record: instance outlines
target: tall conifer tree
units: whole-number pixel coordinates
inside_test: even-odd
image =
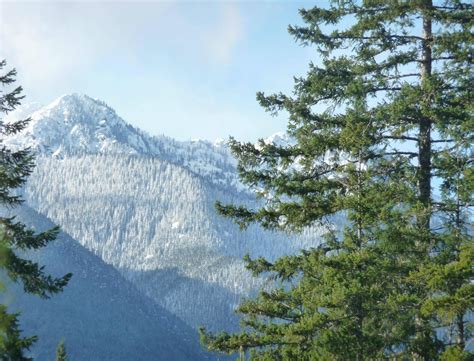
[[[68,361],[69,359],[67,355],[64,338],[63,340],[60,341],[56,350],[56,356],[55,361]]]
[[[261,258],[254,260],[247,258],[248,268],[256,274],[272,275],[276,281],[275,288],[262,290],[257,298],[243,302],[237,309],[243,316],[241,333],[210,334],[201,329],[202,339],[209,349],[230,353],[250,354],[252,360],[374,360],[392,358],[423,360],[471,358],[465,343],[471,337],[467,323],[474,304],[472,227],[473,183],[472,50],[473,4],[455,0],[334,1],[326,8],[317,7],[299,11],[306,25],[290,27],[289,31],[302,45],[315,47],[319,63],[311,63],[307,76],[295,79],[294,94],[257,95],[260,104],[273,114],[285,110],[289,115],[288,135],[294,140],[286,145],[269,144],[261,140],[257,145],[230,140],[230,145],[239,162],[238,167],[242,181],[255,190],[262,200],[262,207],[255,209],[234,205],[217,205],[218,211],[234,220],[243,227],[255,222],[269,229],[298,230],[316,224],[330,224],[320,246],[273,262]],[[335,228],[331,223],[335,216],[343,216],[347,221]]]
[[[58,231],[58,227],[41,233],[36,233],[20,222],[16,221],[14,217],[0,217],[0,272],[14,282],[22,282],[25,291],[43,298],[47,298],[63,289],[70,279],[71,273],[59,278],[55,278],[45,273],[43,267],[32,261],[22,258],[21,253],[27,250],[35,250],[43,247],[56,238]],[[29,149],[11,150],[4,143],[5,137],[22,131],[28,123],[29,119],[12,122],[5,122],[0,118],[0,207],[10,209],[22,203],[22,199],[18,194],[19,188],[24,184],[34,168],[34,157]],[[35,336],[22,338],[16,314],[9,314],[5,305],[0,305],[0,360],[30,360],[23,354],[36,340]],[[14,69],[0,75],[0,113],[7,114],[15,109],[23,98],[21,87],[17,87],[10,91],[6,90],[15,80],[16,73]],[[0,64],[0,71],[7,65],[4,59]]]

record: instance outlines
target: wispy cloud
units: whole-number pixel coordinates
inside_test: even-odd
[[[84,71],[107,55],[114,54],[121,57],[130,56],[135,53],[137,41],[143,28],[138,21],[142,16],[126,10],[124,4],[84,3],[22,3],[0,2],[0,56],[7,58],[10,63],[21,69],[22,76],[30,82],[41,83],[45,86],[60,81],[64,82]],[[154,19],[159,19],[162,11],[166,10],[166,4],[154,9]]]
[[[288,5],[284,2],[258,2],[178,0],[174,1],[64,0],[0,0],[0,59],[4,58],[18,70],[18,84],[24,85],[27,101],[47,103],[59,95],[70,92],[82,92],[105,100],[127,119],[155,133],[163,133],[186,139],[195,136],[211,138],[228,134],[247,136],[252,133],[268,134],[282,127],[258,107],[253,96],[257,90],[281,89],[283,76],[276,78],[274,74],[287,72],[291,80],[293,59],[285,44],[292,44],[286,33],[286,25],[292,21],[287,14],[296,13],[297,5]],[[268,62],[268,54],[286,56],[275,56],[273,62]]]
[[[244,34],[243,20],[238,7],[235,3],[228,3],[223,6],[219,19],[212,30],[207,32],[207,40],[204,46],[206,46],[212,60],[221,64],[226,64],[231,61],[237,48],[239,42],[242,38]]]
[[[21,70],[25,78],[33,82],[52,83],[69,79],[82,70],[86,69],[107,56],[121,59],[125,57],[152,56],[152,53],[175,51],[189,57],[197,58],[201,61],[208,61],[216,65],[231,62],[233,53],[243,33],[242,22],[237,5],[228,3],[216,4],[215,17],[194,19],[194,11],[198,8],[198,4],[190,4],[187,12],[172,2],[135,4],[131,3],[91,3],[87,2],[73,3],[66,2],[44,3],[17,3],[0,1],[0,56],[7,58]],[[150,41],[152,37],[157,41]]]

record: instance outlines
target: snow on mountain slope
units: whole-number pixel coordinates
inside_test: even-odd
[[[235,162],[228,149],[222,142],[194,141],[180,142],[165,136],[151,136],[145,132],[130,125],[103,101],[79,94],[68,94],[60,97],[47,106],[38,109],[38,104],[28,105],[19,108],[5,118],[6,122],[18,119],[22,117],[31,116],[31,121],[25,130],[19,134],[8,137],[4,142],[9,147],[30,147],[40,154],[49,155],[59,158],[72,155],[83,154],[136,154],[157,156],[170,162],[184,167],[216,184],[240,187],[235,171]]]
[[[232,311],[241,298],[249,295],[262,284],[262,280],[253,278],[244,267],[242,257],[247,253],[254,257],[263,256],[271,259],[318,243],[318,229],[312,229],[297,237],[265,231],[255,225],[243,232],[228,220],[216,214],[214,207],[216,201],[255,205],[255,199],[239,185],[234,159],[222,141],[214,143],[203,141],[179,142],[163,136],[153,137],[129,125],[104,103],[86,96],[73,94],[65,96],[32,114],[32,122],[23,133],[7,139],[6,143],[12,146],[31,146],[39,153],[36,170],[31,176],[25,191],[25,197],[29,205],[51,219],[87,248],[115,267],[143,292],[192,327],[204,325],[209,329],[230,329],[236,326],[237,320]],[[265,141],[276,143],[286,142],[285,134],[278,134]]]
[[[226,202],[251,202],[251,199],[209,183],[185,169],[156,158],[142,156],[91,155],[62,158],[42,157],[38,159],[36,171],[31,175],[25,191],[25,198],[30,205],[50,218],[86,247],[117,268],[149,296],[194,327],[205,324],[209,329],[232,325],[225,322],[240,297],[247,296],[261,284],[261,280],[255,279],[245,270],[242,258],[244,254],[274,258],[315,243],[317,239],[313,234],[291,238],[281,234],[266,231],[254,226],[243,232],[234,224],[215,213],[214,204],[217,199]],[[171,271],[185,278],[176,278],[176,283],[169,283],[174,287],[169,290],[158,285],[165,271]],[[203,283],[208,284],[210,288],[198,286]],[[140,271],[151,276],[139,276]]]
[[[197,332],[193,331],[180,320],[142,294],[115,269],[87,250],[65,233],[61,233],[57,240],[37,251],[28,252],[25,256],[45,266],[48,273],[59,276],[72,271],[73,277],[63,292],[47,300],[42,300],[35,296],[25,294],[20,285],[8,284],[6,293],[0,294],[3,303],[9,304],[9,310],[21,312],[20,325],[27,335],[35,334],[39,336],[39,340],[32,349],[32,356],[39,361],[53,360],[56,346],[61,338],[65,338],[69,355],[72,360],[100,360],[119,361],[138,360],[149,361],[158,360],[169,361],[202,360],[212,358],[200,348]],[[54,225],[50,221],[26,206],[13,209],[19,219],[38,230],[48,229]]]
[[[152,144],[148,144],[149,137],[127,123],[117,115],[113,109],[109,107],[103,102],[84,95],[72,94],[60,97],[47,106],[39,109],[31,114],[31,121],[26,129],[21,133],[9,138],[5,143],[11,145],[29,146],[44,154],[52,154],[56,156],[62,156],[66,154],[89,153],[105,153],[109,152],[134,154],[143,153],[152,153],[156,152]]]

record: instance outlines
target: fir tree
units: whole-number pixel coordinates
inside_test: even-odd
[[[71,273],[57,279],[45,273],[43,267],[34,262],[21,257],[21,252],[28,250],[34,250],[43,247],[56,238],[58,227],[44,232],[37,233],[12,217],[0,217],[0,269],[12,282],[21,282],[25,292],[37,295],[44,298],[61,291],[70,279]],[[29,119],[11,122],[5,122],[0,119],[0,206],[11,209],[23,202],[17,190],[26,182],[26,178],[31,174],[34,166],[34,158],[29,149],[12,150],[3,143],[4,137],[22,131],[28,123]],[[35,342],[36,337],[21,337],[18,321],[17,314],[9,314],[5,305],[0,305],[0,359],[5,360],[29,360],[23,353]],[[10,70],[0,76],[0,112],[6,114],[14,110],[23,98],[21,86],[9,91],[5,89],[15,81],[16,71]],[[0,64],[0,71],[7,65],[4,59]]]
[[[249,354],[252,360],[356,360],[404,358],[427,360],[471,357],[465,346],[469,336],[468,317],[474,306],[472,223],[473,172],[472,167],[474,122],[472,118],[472,47],[473,5],[458,1],[332,1],[328,8],[317,7],[300,11],[306,25],[290,27],[289,32],[304,46],[314,46],[320,57],[320,64],[311,63],[307,76],[295,79],[294,96],[257,94],[260,104],[273,114],[285,110],[289,115],[288,133],[295,143],[276,145],[261,140],[257,145],[230,140],[230,145],[239,162],[238,167],[242,181],[254,189],[263,202],[261,208],[249,209],[243,206],[217,204],[218,211],[243,227],[256,222],[266,228],[296,231],[315,224],[327,226],[327,233],[319,247],[270,262],[264,258],[248,259],[248,267],[256,274],[271,275],[276,281],[273,288],[262,290],[257,298],[243,302],[237,309],[243,316],[241,333],[210,334],[201,329],[202,339],[209,349],[229,353]],[[337,228],[332,224],[336,216],[345,216],[345,223]]]
[[[68,361],[68,358],[66,350],[65,343],[64,339],[60,341],[56,350],[56,356],[55,360],[58,361]]]

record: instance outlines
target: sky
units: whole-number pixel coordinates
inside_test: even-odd
[[[294,76],[304,75],[311,60],[316,61],[314,49],[302,47],[286,32],[289,24],[302,24],[297,9],[310,7],[316,2],[300,1],[166,1],[129,2],[119,1],[52,1],[16,1],[0,0],[0,59],[6,59],[10,67],[15,67],[18,72],[17,83],[24,87],[25,101],[47,104],[63,94],[82,93],[105,101],[126,121],[155,135],[162,134],[182,140],[227,138],[233,136],[240,140],[251,141],[285,130],[287,122],[285,114],[274,118],[260,107],[255,96],[257,91],[291,93]]]

